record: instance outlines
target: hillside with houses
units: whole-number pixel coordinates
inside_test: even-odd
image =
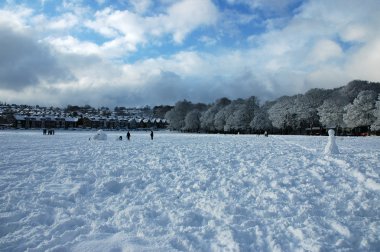
[[[134,129],[147,129],[145,128],[162,129],[167,127],[167,121],[164,117],[165,113],[172,108],[169,106],[157,106],[153,108],[148,107],[134,108],[116,107],[112,110],[107,107],[95,108],[88,105],[82,107],[69,105],[66,108],[23,105],[0,103],[0,129],[6,129],[10,128],[19,129],[44,129],[48,128],[55,129],[107,129],[111,130]]]

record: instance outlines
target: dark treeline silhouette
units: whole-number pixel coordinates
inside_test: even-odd
[[[324,134],[327,128],[336,128],[340,134],[367,134],[371,131],[377,133],[380,129],[380,103],[379,99],[380,89],[380,84],[366,81],[355,80],[342,87],[331,89],[312,89],[303,94],[299,94],[292,96],[283,96],[273,101],[267,101],[260,105],[258,98],[254,96],[244,99],[231,100],[225,97],[218,99],[213,104],[194,104],[188,100],[178,101],[173,108],[166,112],[165,117],[169,122],[169,129],[174,130],[188,132],[229,133],[255,133],[259,134],[266,132],[278,134]]]

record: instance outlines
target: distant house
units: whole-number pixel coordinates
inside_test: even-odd
[[[128,127],[129,129],[133,129],[137,128],[137,122],[135,118],[130,118],[128,121]]]
[[[153,124],[155,128],[165,128],[167,125],[168,124],[166,120],[164,119],[156,118],[154,119],[153,120]]]
[[[54,116],[50,116],[48,117],[42,117],[41,122],[42,120],[42,124],[41,128],[56,128],[56,121]]]
[[[167,124],[166,120],[162,119],[154,118],[147,118],[111,116],[106,117],[102,116],[83,116],[80,121],[81,124],[79,126],[79,118],[70,116],[60,115],[32,115],[34,116],[20,115],[19,114],[14,116],[15,122],[15,127],[21,129],[48,128],[52,128],[71,129],[79,127],[90,129],[127,129],[150,128],[165,128]]]
[[[117,119],[119,124],[119,128],[122,129],[127,129],[128,127],[128,120],[127,118],[122,116],[123,117],[118,117],[118,119]]]
[[[54,118],[56,123],[56,127],[54,128],[65,128],[65,122],[66,122],[64,117],[60,117],[58,116]]]
[[[17,115],[15,117],[16,128],[23,128],[27,129],[40,128],[43,126],[41,118],[36,116]]]
[[[78,123],[79,119],[75,117],[66,117],[65,120],[65,128],[74,128],[78,127]]]
[[[91,122],[90,128],[99,129],[103,128],[102,127],[102,122],[100,121],[100,117],[96,116],[92,117],[89,118]]]
[[[107,121],[106,125],[107,127],[105,128],[112,129],[119,129],[119,122],[116,117],[109,117],[111,118],[107,118],[106,121]]]
[[[20,115],[16,115],[14,116],[15,120],[16,128],[20,129],[22,128],[26,129],[45,128],[62,128],[66,129],[71,128],[77,128],[78,118],[68,117],[45,116],[32,116]]]
[[[21,129],[21,128],[25,128],[25,116],[21,115],[16,115],[14,116],[16,127],[16,128]]]

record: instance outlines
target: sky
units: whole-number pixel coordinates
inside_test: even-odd
[[[186,99],[195,102],[211,103],[222,96],[232,99],[256,96],[262,101],[273,100],[281,96],[303,93],[312,88],[333,88],[345,85],[352,80],[380,81],[380,0],[318,0],[314,1],[292,0],[87,0],[30,0],[26,1],[4,0],[0,2],[0,102],[46,106],[89,105],[97,107],[171,105],[180,100]]]

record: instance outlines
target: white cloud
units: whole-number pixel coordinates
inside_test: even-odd
[[[133,32],[142,30],[138,28],[141,26],[141,20],[138,20],[138,16],[128,11],[122,11],[114,10],[110,8],[106,8],[102,10],[95,13],[95,20],[89,20],[85,22],[85,26],[92,29],[102,35],[109,38],[113,38],[119,36],[122,32],[122,30],[126,30],[127,34],[132,34]],[[134,25],[138,25],[135,28]],[[128,31],[128,28],[132,29]]]
[[[72,13],[63,13],[65,14],[51,18],[46,17],[46,16],[41,14],[31,17],[30,21],[31,25],[33,25],[36,30],[53,32],[68,31],[72,29],[79,24],[80,20],[78,16],[77,16]]]
[[[33,10],[23,7],[18,7],[14,10],[0,9],[0,26],[12,28],[14,30],[20,31],[24,31],[26,28],[26,20],[32,16],[33,14]]]
[[[114,10],[107,8],[96,13],[95,20],[86,22],[86,26],[103,35],[109,37],[123,36],[125,41],[130,41],[130,46],[135,47],[139,44],[146,42],[149,36],[154,36],[159,37],[170,33],[176,43],[181,43],[186,37],[190,33],[199,27],[203,26],[212,25],[216,22],[218,13],[217,9],[210,0],[184,0],[170,6],[166,13],[158,14],[154,16],[143,17],[136,13],[131,12],[127,10],[122,11],[118,10]]]
[[[357,51],[353,53],[351,57],[347,60],[348,62],[346,68],[346,73],[356,79],[361,79],[375,81],[380,81],[380,73],[379,69],[380,63],[380,36],[374,39],[367,43],[363,46]]]
[[[90,42],[85,41],[81,41],[71,36],[68,36],[64,37],[49,37],[45,39],[45,41],[52,45],[56,50],[62,53],[70,54],[87,55],[102,55],[101,49],[97,44]]]
[[[282,28],[273,27],[264,34],[253,36],[252,61],[252,71],[260,73],[260,77],[271,79],[276,82],[271,75],[279,76],[281,72],[285,72],[296,77],[298,83],[305,83],[295,85],[285,79],[280,81],[295,93],[307,91],[309,88],[322,86],[327,88],[326,83],[332,88],[343,84],[348,80],[360,78],[375,81],[380,81],[380,72],[376,70],[374,66],[379,65],[377,49],[379,49],[376,42],[379,32],[380,20],[377,16],[377,11],[380,6],[380,1],[368,1],[364,4],[356,1],[308,1],[300,8],[300,12],[296,15]],[[341,47],[339,39],[350,42],[356,42],[350,48],[350,43]]]
[[[54,53],[49,46],[44,43],[37,41],[31,32],[27,31],[17,31],[5,26],[0,26],[0,89],[21,91],[31,86],[37,86],[44,82],[48,82],[54,85],[59,82],[70,81],[75,79],[67,66],[63,64],[56,58]]]
[[[77,16],[71,13],[65,13],[65,14],[58,17],[59,18],[54,19],[48,23],[50,29],[57,29],[61,30],[66,29],[70,29],[76,25],[78,24],[79,20]]]
[[[312,49],[310,54],[309,57],[310,62],[314,64],[324,63],[328,60],[333,60],[342,56],[342,50],[340,46],[335,42],[331,40],[326,39],[322,39],[322,40],[317,41],[315,45]]]
[[[168,11],[168,15],[160,20],[161,25],[165,27],[167,32],[172,33],[174,41],[180,44],[190,32],[197,28],[201,26],[213,25],[216,23],[218,16],[218,10],[211,1],[207,0],[185,0],[171,6]]]
[[[152,0],[130,0],[130,2],[133,6],[136,13],[143,14],[148,11],[153,4]]]
[[[354,25],[349,25],[340,33],[341,37],[344,41],[353,42],[363,42],[367,40],[371,34],[370,35],[371,31],[366,26],[358,24],[352,24]]]
[[[211,46],[216,45],[216,44],[218,41],[218,39],[213,37],[209,37],[209,36],[204,35],[200,37],[199,40],[201,42],[207,46]]]
[[[96,0],[96,1],[99,5],[103,5],[106,1],[107,0]]]
[[[92,13],[92,10],[91,5],[85,3],[85,1],[71,0],[63,0],[62,3],[57,5],[56,10],[62,13],[69,12],[73,13],[77,16],[80,17],[93,14]]]
[[[108,38],[110,39],[100,46],[104,56],[108,58],[117,57],[115,58],[120,58],[124,56],[128,53],[133,52],[137,50],[138,45],[146,43],[146,27],[144,27],[144,19],[136,14],[128,11],[117,11],[107,8],[96,13],[96,17],[94,21],[88,21],[84,24],[89,28],[90,28]]]
[[[297,0],[227,0],[227,3],[231,5],[236,5],[236,4],[240,5],[244,5],[250,8],[251,10],[255,11],[259,9],[261,11],[278,14],[279,13],[284,13],[288,10],[287,9],[288,6],[297,2]]]

